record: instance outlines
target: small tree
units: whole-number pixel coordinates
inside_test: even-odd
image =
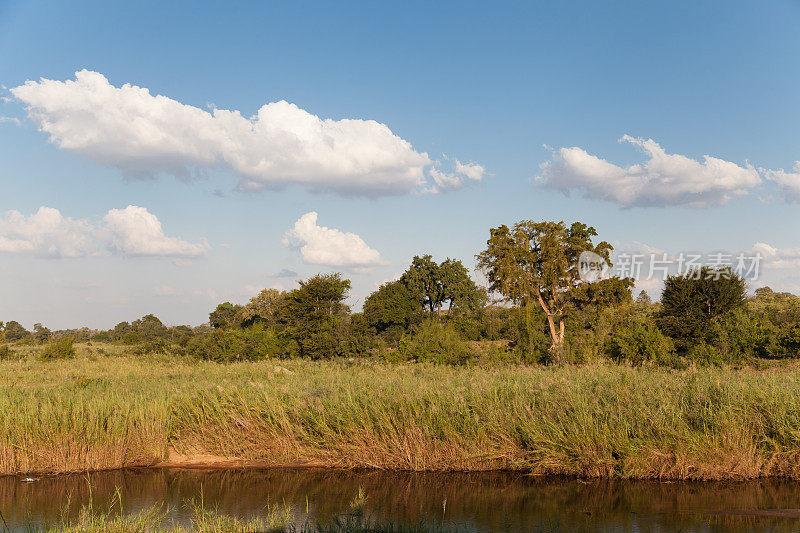
[[[131,325],[131,329],[136,332],[140,340],[149,341],[166,338],[168,334],[168,330],[159,318],[152,314],[149,314],[135,321]]]

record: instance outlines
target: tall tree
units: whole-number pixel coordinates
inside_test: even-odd
[[[295,341],[299,347],[300,355],[310,357],[315,359],[337,355],[339,351],[339,337],[341,324],[349,309],[344,303],[351,286],[350,281],[342,278],[340,273],[315,276],[305,281],[300,281],[300,287],[288,293],[281,308],[280,318],[284,328],[281,334]]]
[[[364,317],[368,324],[380,333],[390,329],[408,329],[415,315],[421,314],[422,308],[420,300],[402,281],[398,280],[383,284],[374,292],[367,297],[363,306]]]
[[[216,329],[227,329],[235,326],[238,324],[237,315],[241,310],[242,306],[228,302],[224,302],[216,307],[216,309],[209,314],[209,322],[212,327]]]
[[[578,260],[581,252],[592,251],[608,261],[613,247],[604,241],[595,246],[591,240],[598,235],[594,228],[577,221],[568,227],[564,222],[537,222],[526,220],[516,223],[511,229],[505,225],[491,229],[486,249],[476,256],[478,265],[484,272],[492,290],[501,294],[510,301],[527,307],[530,314],[530,305],[536,301],[545,314],[551,338],[551,354],[556,361],[560,360],[565,334],[565,312],[574,288],[581,284],[578,268]]]
[[[33,330],[33,336],[37,342],[45,342],[49,340],[51,336],[51,331],[40,323],[35,323]]]
[[[687,351],[696,343],[708,340],[711,333],[711,321],[715,318],[727,314],[744,305],[746,298],[746,284],[744,278],[728,269],[715,269],[704,267],[698,270],[692,270],[681,275],[668,276],[665,282],[661,298],[661,309],[659,317],[659,328],[675,340],[676,347],[681,351]]]
[[[7,341],[12,342],[19,340],[30,335],[30,332],[23,327],[19,322],[13,320],[6,323],[4,329],[4,336]]]
[[[242,308],[239,314],[242,320],[242,325],[248,327],[254,324],[259,323],[265,326],[272,326],[278,321],[278,313],[286,297],[286,292],[276,289],[264,289],[257,295],[250,299],[249,303]]]
[[[459,309],[474,309],[482,303],[482,290],[470,278],[467,270],[460,261],[448,258],[441,263],[434,261],[431,255],[427,254],[422,256],[415,256],[410,266],[402,276],[400,281],[416,296],[422,306],[426,308],[432,313],[440,315],[444,304],[448,303],[448,310]]]

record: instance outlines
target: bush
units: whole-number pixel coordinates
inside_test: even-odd
[[[188,354],[197,358],[221,362],[228,362],[244,360],[254,360],[277,356],[285,355],[288,349],[272,329],[262,329],[259,325],[246,329],[218,329],[196,337],[189,342],[187,349]]]
[[[471,316],[461,315],[457,315],[449,319],[449,322],[458,333],[465,339],[471,341],[478,341],[482,340],[482,324],[479,319]]]
[[[771,325],[764,317],[756,316],[740,308],[732,312],[712,320],[707,344],[713,346],[718,353],[716,357],[727,363],[735,363],[758,357],[772,357],[780,355],[781,350],[778,345],[778,337],[775,326]]]
[[[785,357],[796,358],[800,356],[800,323],[782,332],[779,343],[782,353]]]
[[[156,339],[143,342],[138,344],[132,349],[132,354],[137,355],[164,354],[172,352],[170,344],[162,339]]]
[[[397,353],[402,359],[453,365],[463,364],[475,358],[477,354],[458,333],[451,325],[443,325],[435,321],[431,320],[423,323],[411,334],[404,335],[400,341]]]
[[[719,349],[712,345],[704,342],[701,342],[692,347],[687,354],[686,358],[690,361],[700,365],[706,365],[721,366],[727,361],[724,355]]]
[[[14,353],[10,348],[8,345],[3,345],[1,346],[0,347],[0,360],[6,360],[11,359],[14,357]]]
[[[75,350],[73,346],[73,339],[70,337],[63,337],[58,339],[50,341],[41,352],[40,357],[43,360],[71,359],[75,357]]]
[[[636,365],[641,365],[648,361],[658,364],[674,365],[677,361],[675,351],[675,347],[671,339],[663,334],[653,323],[636,321],[628,325],[619,327],[614,331],[606,349],[609,356],[613,359],[619,361],[626,361]]]

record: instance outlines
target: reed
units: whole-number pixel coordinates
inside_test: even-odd
[[[511,469],[533,473],[601,477],[678,479],[739,479],[773,475],[800,478],[800,382],[795,364],[768,369],[699,368],[681,371],[600,364],[556,367],[517,366],[502,368],[428,366],[421,364],[394,365],[370,360],[343,361],[268,360],[225,365],[166,357],[97,356],[97,347],[78,346],[76,359],[43,362],[33,355],[0,361],[0,474],[79,471],[161,464],[212,464],[227,458],[228,463],[267,466],[304,465],[413,470],[472,470]]]

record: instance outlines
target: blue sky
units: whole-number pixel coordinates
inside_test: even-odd
[[[508,3],[350,2],[342,3],[18,2],[0,0],[0,140],[0,320],[40,321],[51,327],[106,327],[153,312],[169,323],[200,323],[220,300],[245,301],[262,287],[291,288],[297,278],[340,269],[352,279],[354,308],[379,284],[403,272],[413,254],[457,257],[471,269],[491,227],[524,219],[584,220],[621,249],[652,248],[675,254],[684,251],[765,251],[761,283],[800,293],[800,237],[797,224],[800,170],[792,170],[800,155],[800,2],[630,2]],[[310,115],[332,120],[321,138],[299,145],[279,135],[266,140],[247,130],[263,105],[284,100],[300,109],[275,108],[262,124],[285,120],[290,128]],[[240,111],[241,121],[230,127],[211,117],[212,109]],[[124,84],[148,89],[150,97],[133,108]],[[168,97],[175,105],[163,118],[154,96]],[[645,151],[648,138],[679,160]],[[92,83],[67,85],[83,69]],[[657,294],[656,283],[641,286]]]

